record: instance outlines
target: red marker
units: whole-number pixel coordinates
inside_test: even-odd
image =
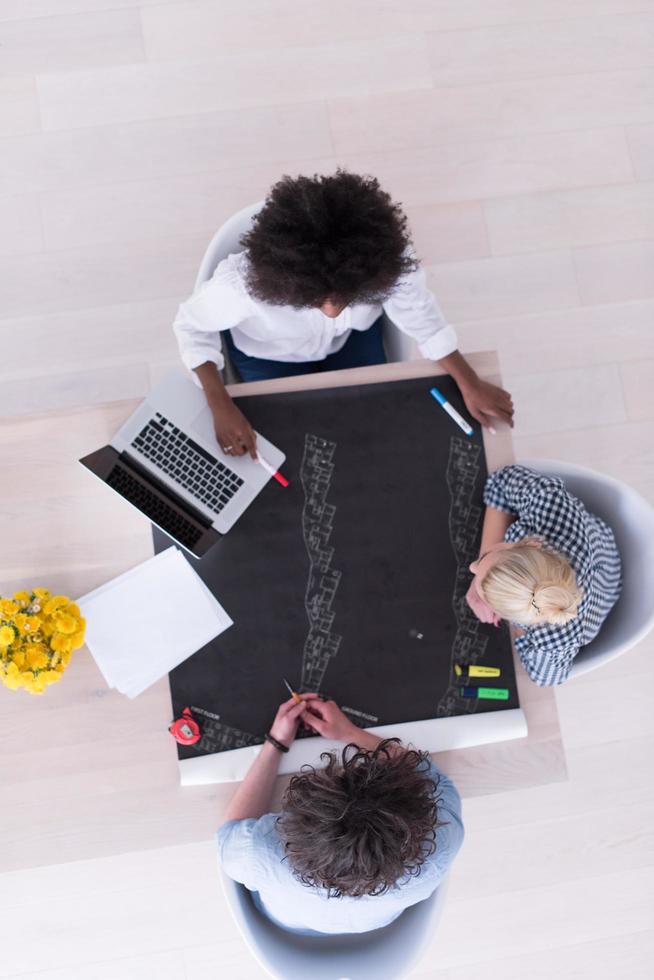
[[[280,472],[276,471],[272,465],[264,458],[259,454],[257,454],[257,460],[263,467],[282,487],[289,487],[289,482]]]

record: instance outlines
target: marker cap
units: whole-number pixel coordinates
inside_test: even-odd
[[[430,393],[441,405],[445,405],[447,402],[447,400],[440,390],[436,387],[430,388]]]

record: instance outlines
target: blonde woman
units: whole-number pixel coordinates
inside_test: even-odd
[[[601,519],[587,511],[584,504],[567,491],[562,479],[539,474],[525,467],[515,465],[505,467],[487,478],[484,496],[486,507],[479,558],[469,566],[474,577],[466,598],[471,609],[481,621],[498,625],[503,618],[518,626],[516,647],[522,663],[530,677],[539,685],[560,684],[566,679],[576,653],[594,638],[621,593],[621,563],[613,532]]]

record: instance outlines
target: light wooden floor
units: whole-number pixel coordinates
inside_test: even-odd
[[[77,468],[61,460],[68,447],[109,435],[127,400],[141,396],[176,356],[169,325],[177,303],[190,289],[204,246],[216,227],[236,209],[261,197],[281,173],[329,171],[339,164],[374,173],[405,206],[431,281],[466,350],[496,349],[517,405],[516,454],[576,460],[626,480],[654,501],[654,2],[648,0],[79,0],[0,0],[0,371],[3,568],[0,592],[35,579],[78,593],[145,556],[149,545],[139,518],[105,519],[86,499]],[[457,864],[442,929],[415,980],[575,980],[649,977],[654,950],[654,789],[652,781],[652,638],[621,660],[556,692],[570,780],[466,800],[467,841]],[[170,774],[155,766],[148,784],[136,785],[128,752],[94,779],[109,795],[124,787],[124,809],[153,847],[106,855],[107,825],[78,849],[75,831],[87,804],[71,795],[70,744],[87,746],[85,765],[92,771],[95,733],[82,725],[75,695],[96,698],[103,725],[115,718],[88,666],[81,661],[52,696],[34,702],[0,690],[5,728],[0,836],[12,841],[0,878],[1,978],[40,980],[260,980],[262,974],[242,948],[217,889],[211,840],[197,842],[198,795],[180,793],[174,819],[187,812],[189,832],[169,844],[166,815],[147,805],[149,796]],[[163,736],[144,729],[134,711],[127,729],[136,751],[157,753]],[[223,792],[209,786],[200,801],[215,799],[218,823]]]

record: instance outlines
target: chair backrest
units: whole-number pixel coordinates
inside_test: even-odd
[[[389,926],[366,933],[345,935],[305,936],[287,932],[274,925],[256,907],[248,890],[221,872],[223,891],[240,932],[255,958],[268,975],[279,980],[388,980],[400,980],[416,965],[435,933],[444,905],[447,887],[447,877],[429,898],[407,909]]]
[[[211,279],[218,264],[231,254],[243,251],[241,239],[251,226],[253,218],[263,206],[263,200],[244,208],[230,217],[217,231],[208,245],[200,265],[197,275],[194,289],[196,290],[204,283]],[[224,361],[223,376],[224,383],[233,384],[238,383],[240,379],[232,364],[227,345],[221,337],[221,347]]]
[[[218,230],[209,244],[204,255],[196,278],[195,289],[211,278],[219,262],[231,254],[243,251],[241,240],[242,236],[249,230],[253,218],[261,208],[264,202],[260,201],[244,208],[230,217]]]
[[[569,490],[583,502],[589,510],[603,519],[613,530],[621,556],[623,569],[623,583],[621,596],[607,618],[596,638],[579,652],[574,661],[570,677],[577,677],[624,653],[642,639],[654,626],[654,508],[631,487],[611,477],[587,468],[564,462],[546,459],[522,460],[522,464],[545,474],[561,477]]]

